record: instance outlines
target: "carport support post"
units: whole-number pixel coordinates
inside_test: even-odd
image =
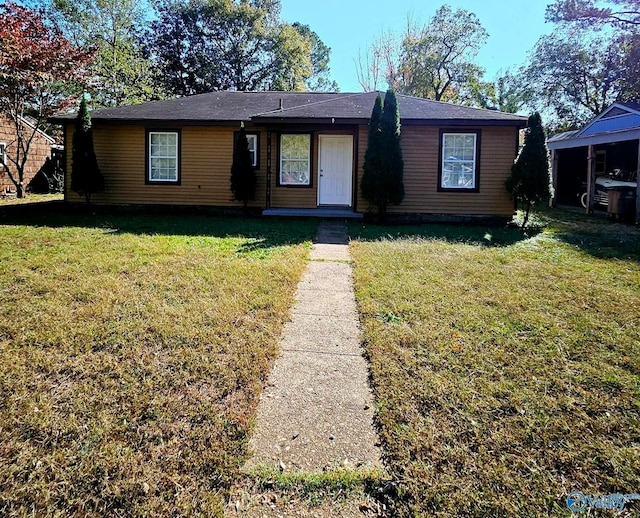
[[[549,207],[555,207],[556,203],[557,182],[558,160],[558,153],[554,148],[551,152],[551,164],[552,180],[553,192],[551,197],[549,201]]]
[[[588,162],[587,189],[588,195],[587,204],[587,208],[586,210],[587,214],[592,214],[594,210],[595,184],[595,153],[593,145],[588,145]]]
[[[638,154],[636,174],[636,200],[635,221],[636,225],[640,225],[640,138],[638,141]]]

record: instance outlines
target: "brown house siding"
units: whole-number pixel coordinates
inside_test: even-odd
[[[240,207],[241,203],[232,200],[229,177],[232,158],[235,126],[181,126],[181,185],[150,185],[145,183],[145,125],[107,125],[94,122],[94,142],[99,164],[105,178],[105,192],[92,196],[94,203],[117,204],[162,204]],[[479,192],[438,192],[439,139],[440,127],[404,125],[402,129],[402,143],[405,166],[404,178],[406,195],[401,205],[388,207],[391,213],[403,213],[481,215],[510,215],[513,211],[513,203],[503,186],[515,157],[518,130],[514,127],[479,127],[481,134]],[[354,186],[355,209],[365,212],[370,204],[362,198],[360,187],[368,129],[365,124],[353,129],[332,130],[328,127],[312,132],[312,187],[290,187],[277,185],[279,162],[279,140],[276,130],[271,133],[271,147],[272,151],[271,206],[283,208],[316,208],[317,202],[319,149],[318,134],[354,134],[354,164],[356,179]],[[248,126],[247,131],[260,133],[260,157],[256,198],[249,206],[266,207],[267,129]],[[69,125],[66,132],[67,168],[66,199],[70,201],[83,201],[77,194],[70,192],[71,144],[73,125]],[[167,125],[166,129],[178,129],[174,126]]]
[[[30,147],[28,159],[25,165],[24,185],[25,189],[33,177],[40,169],[47,157],[51,156],[51,142],[39,133],[36,133]],[[15,157],[16,147],[16,136],[13,122],[6,116],[0,114],[0,143],[7,144],[6,152],[7,156]],[[4,169],[0,164],[0,192],[11,190],[15,190],[15,186]],[[13,176],[17,180],[17,171],[15,165],[7,159],[7,163]]]
[[[515,158],[518,130],[514,127],[495,127],[467,128],[471,131],[479,129],[481,133],[479,192],[438,192],[439,142],[440,127],[423,126],[403,126],[401,141],[403,151],[405,198],[399,206],[389,205],[389,213],[451,214],[470,215],[502,215],[507,216],[513,214],[513,203],[504,186]],[[367,126],[361,126],[360,131],[358,184],[360,184],[365,151],[367,146]],[[358,207],[360,211],[366,211],[369,205],[358,191]]]
[[[180,128],[169,125],[164,128],[154,126],[154,129],[181,130],[181,185],[154,185],[146,183],[145,159],[146,143],[145,137],[146,127],[125,125],[115,126],[93,123],[94,146],[99,165],[105,180],[105,192],[92,195],[92,202],[99,204],[164,204],[233,207],[241,207],[241,203],[233,200],[230,188],[230,170],[232,161],[234,132],[239,128],[233,126],[184,126]],[[312,185],[308,187],[277,186],[279,164],[279,141],[277,132],[271,131],[272,148],[271,206],[285,208],[312,208],[317,206],[318,152],[318,132],[312,132]],[[252,207],[264,207],[266,202],[267,129],[247,126],[247,131],[260,133],[259,151],[260,155],[255,200],[248,204]],[[69,124],[66,133],[67,164],[66,201],[81,202],[84,198],[70,191],[71,179],[71,149],[74,125]],[[321,134],[352,134],[344,131],[322,131]],[[302,134],[309,129],[299,129]]]
[[[230,189],[230,172],[233,150],[234,127],[185,126],[181,128],[181,185],[155,185],[146,183],[145,153],[146,149],[145,126],[111,126],[93,123],[94,145],[100,168],[105,180],[105,191],[94,195],[91,201],[100,204],[162,204],[216,206],[241,206],[240,202],[233,201]],[[260,155],[256,199],[249,206],[263,207],[266,187],[266,133],[260,131]],[[71,153],[67,152],[67,180],[66,199],[73,202],[82,201],[81,197],[70,191],[71,179]],[[71,150],[73,127],[68,125],[66,149]],[[177,129],[169,124],[166,129]],[[165,128],[153,127],[160,130]]]
[[[369,202],[362,197],[360,186],[363,173],[364,156],[367,149],[368,139],[368,126],[361,125],[358,132],[357,161],[356,181],[354,187],[356,190],[355,197],[356,195],[356,207],[359,212],[366,212],[369,207]]]

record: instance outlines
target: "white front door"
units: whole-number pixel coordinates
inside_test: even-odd
[[[336,205],[351,206],[352,202],[353,158],[353,137],[349,135],[319,135],[319,172],[318,195],[318,205]]]

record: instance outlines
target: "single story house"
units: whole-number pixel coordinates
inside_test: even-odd
[[[606,185],[605,178],[620,179],[623,184],[637,185],[637,176],[640,169],[640,103],[632,102],[616,102],[579,130],[557,134],[548,138],[548,147],[551,152],[553,182],[555,191],[554,203],[579,205],[581,198],[588,212],[592,212],[600,190],[596,190],[599,184]],[[640,197],[636,195],[636,219],[640,220]]]
[[[224,91],[135,105],[95,110],[91,113],[96,154],[105,180],[105,191],[91,197],[98,204],[162,204],[225,207],[242,207],[231,197],[230,178],[235,133],[244,123],[258,180],[256,198],[249,206],[262,209],[265,215],[315,214],[358,215],[370,208],[360,191],[369,120],[377,93],[244,92]],[[390,213],[419,215],[490,216],[511,217],[515,206],[504,186],[517,152],[519,130],[526,125],[526,117],[397,95],[402,127],[401,140],[405,166],[404,170],[405,198],[401,205],[388,207]],[[71,149],[74,115],[52,119],[65,127],[65,149]],[[67,177],[65,195],[66,201],[79,202],[83,199],[70,190],[70,152],[66,159]]]
[[[17,180],[17,171],[14,164],[9,160],[8,156],[15,156],[17,141],[16,129],[13,121],[7,116],[0,113],[0,195],[5,196],[11,193],[15,193],[16,188],[5,169],[9,169],[13,177]],[[40,169],[47,158],[52,156],[52,149],[55,149],[55,139],[42,131],[34,129],[34,124],[27,118],[20,118],[23,129],[27,135],[35,131],[25,166],[25,172],[23,182],[25,188]]]

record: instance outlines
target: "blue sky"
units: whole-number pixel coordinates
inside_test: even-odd
[[[400,32],[405,25],[409,12],[418,21],[425,23],[443,3],[448,3],[454,9],[463,8],[475,13],[489,34],[489,40],[479,53],[477,62],[487,70],[486,79],[493,79],[497,71],[523,64],[527,54],[541,35],[551,33],[553,26],[544,22],[545,7],[552,0],[462,0],[445,2],[406,0],[282,0],[282,18],[289,23],[297,21],[309,25],[331,49],[331,75],[339,84],[341,91],[362,91],[356,76],[354,60],[360,47],[364,51],[381,31],[389,29]]]

